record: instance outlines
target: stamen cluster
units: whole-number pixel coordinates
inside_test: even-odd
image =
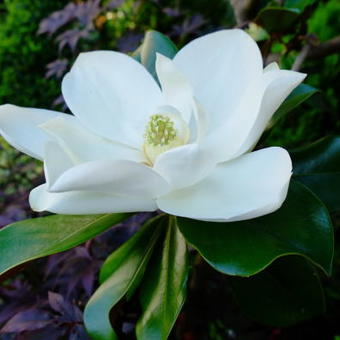
[[[145,137],[147,142],[151,145],[156,146],[163,146],[168,144],[175,139],[176,135],[176,131],[174,126],[174,122],[167,116],[159,114],[155,114],[150,117],[150,120],[146,127]]]

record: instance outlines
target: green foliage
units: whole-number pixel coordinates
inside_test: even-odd
[[[156,80],[157,76],[155,68],[156,57],[156,53],[160,53],[170,58],[172,58],[176,53],[178,49],[175,45],[169,38],[162,34],[156,31],[148,31],[145,36],[143,43],[139,49],[140,59],[141,62],[152,75],[153,75]]]
[[[326,272],[330,273],[332,264],[333,250],[333,228],[327,210],[315,195],[302,185],[292,181],[287,198],[282,207],[274,213],[254,219],[237,222],[224,223],[204,222],[181,218],[178,219],[179,228],[188,242],[199,251],[202,256],[217,270],[225,274],[243,276],[250,276],[262,270],[279,257],[294,254],[303,255],[322,267]]]
[[[129,214],[109,214],[105,215],[74,216],[66,215],[56,215],[26,220],[14,223],[0,230],[0,275],[17,266],[28,261],[67,250],[76,246],[94,237],[105,230],[127,218]]]
[[[49,108],[53,100],[60,91],[59,86],[56,81],[44,78],[46,64],[51,61],[57,58],[58,53],[56,48],[51,48],[49,41],[45,38],[36,36],[36,34],[40,20],[52,11],[59,8],[66,2],[62,0],[52,1],[18,0],[5,0],[3,6],[3,11],[0,16],[0,104],[7,103],[14,103],[18,105],[36,107],[42,107]]]
[[[327,206],[331,212],[340,212],[340,137],[327,137],[306,147],[294,150],[290,153],[292,158],[294,167],[293,170],[294,178],[310,188]]]
[[[265,270],[258,274],[249,278],[241,278],[235,277],[231,279],[234,292],[243,312],[253,319],[269,325],[284,327],[289,326],[323,313],[325,309],[324,297],[317,271],[311,264],[301,257],[289,256],[278,260]]]
[[[108,257],[101,270],[101,278],[102,284],[90,299],[86,307],[84,316],[86,327],[89,333],[94,340],[116,340],[117,336],[111,326],[109,318],[109,313],[112,307],[120,301],[121,299],[138,285],[144,273],[155,245],[159,238],[167,219],[163,217],[158,217],[149,221],[143,226],[141,230],[126,242],[117,250]]]
[[[145,279],[142,284],[140,296],[143,313],[136,326],[136,334],[138,340],[166,340],[178,316],[186,297],[186,284],[188,276],[188,255],[186,242],[176,225],[176,217],[169,217],[169,222],[163,243],[159,244],[157,250],[153,256],[153,261],[150,265]]]

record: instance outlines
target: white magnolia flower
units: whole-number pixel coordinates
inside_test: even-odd
[[[101,213],[161,210],[170,214],[197,219],[217,221],[234,221],[252,218],[272,212],[280,207],[286,196],[292,169],[290,157],[283,148],[273,147],[251,152],[273,114],[290,92],[304,79],[305,75],[297,72],[282,70],[274,63],[263,69],[261,54],[255,42],[242,30],[222,30],[194,40],[180,50],[172,60],[162,55],[157,54],[156,69],[161,88],[142,65],[127,55],[110,51],[98,51],[81,54],[62,82],[62,92],[66,102],[74,116],[46,110],[4,105],[0,107],[0,130],[4,138],[16,148],[44,162],[46,183],[35,188],[30,195],[30,203],[33,210],[67,214],[94,214]]]

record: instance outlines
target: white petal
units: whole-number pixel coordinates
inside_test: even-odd
[[[215,164],[211,156],[211,152],[201,149],[198,144],[188,144],[186,145],[172,149],[158,156],[154,165],[154,170],[158,172],[163,177],[164,177],[173,188],[180,188],[192,185],[196,183],[206,176],[214,168]]]
[[[80,164],[71,168],[62,174],[52,186],[50,191],[56,192],[69,191],[87,191],[106,192],[119,195],[138,197],[153,198],[157,197],[169,191],[169,185],[162,177],[146,165],[130,161],[94,161]]]
[[[47,185],[44,184],[37,187],[31,191],[29,199],[31,207],[34,211],[47,211],[59,214],[73,214],[77,215],[88,214],[117,213],[115,212],[128,212],[153,211],[157,209],[156,205],[154,200],[138,197],[126,197],[104,193],[80,191],[57,193],[51,193],[47,191]]]
[[[51,187],[63,172],[74,166],[75,164],[69,156],[64,150],[57,142],[53,141],[49,141],[45,144],[44,167],[44,171],[46,180],[48,187]]]
[[[269,72],[273,71],[278,70],[280,69],[278,64],[276,63],[278,62],[273,62],[269,64],[264,68],[264,72]]]
[[[48,135],[37,126],[55,117],[65,116],[65,114],[57,112],[42,109],[24,108],[8,104],[0,106],[0,133],[7,141],[9,143],[17,149],[37,159],[42,160],[44,153],[44,144],[50,139]]]
[[[299,73],[294,71],[282,70],[273,69],[275,70],[265,72],[263,76],[264,88],[264,92],[259,111],[255,122],[242,146],[237,153],[239,155],[251,149],[255,146],[270,120],[275,112],[291,92],[303,81],[306,76],[306,74]]]
[[[286,196],[292,169],[290,157],[285,149],[274,147],[264,149],[244,155],[232,161],[218,165],[211,174],[196,185],[173,192],[158,199],[157,203],[160,209],[170,214],[203,220],[224,221],[234,221],[253,218],[273,212],[281,206]]]
[[[50,120],[41,126],[39,126],[59,143],[68,154],[75,164],[94,160],[114,160],[125,159],[140,162],[145,161],[144,156],[141,151],[129,147],[98,136],[82,126],[76,117],[70,115]]]
[[[129,56],[114,51],[96,51],[80,54],[71,70],[65,77],[62,84],[62,91],[66,102],[70,109],[82,122],[87,128],[106,138],[135,147],[141,147],[146,122],[157,106],[163,104],[160,89],[155,81],[142,65]]]
[[[156,67],[157,75],[161,85],[163,94],[165,98],[166,103],[176,108],[182,115],[183,120],[188,124],[193,110],[194,103],[193,98],[193,92],[191,86],[185,78],[177,68],[173,61],[165,56],[157,53],[156,63]]]
[[[203,138],[202,144],[206,148],[211,150],[215,155],[216,161],[221,162],[235,158],[244,153],[252,149],[259,139],[272,116],[283,101],[296,86],[303,81],[305,75],[294,71],[278,70],[264,72],[261,77],[256,79],[251,86],[246,89],[243,95],[243,102],[236,108],[225,122],[220,124]]]
[[[237,29],[231,30],[224,30],[205,35],[192,41],[181,49],[176,55],[174,59],[175,64],[192,85],[194,90],[194,96],[209,114],[210,123],[211,129],[224,123],[229,116],[244,100],[244,93],[253,82],[262,75],[262,59],[260,51],[254,40],[247,34],[241,30]]]

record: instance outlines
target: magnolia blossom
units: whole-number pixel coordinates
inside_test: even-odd
[[[159,85],[142,65],[129,56],[114,51],[97,51],[80,54],[71,70],[62,81],[62,93],[73,115],[41,109],[23,108],[7,104],[0,107],[0,128],[2,136],[16,148],[44,162],[46,182],[31,191],[29,201],[33,210],[67,214],[90,214],[161,210],[170,214],[208,221],[234,221],[252,218],[273,212],[280,207],[286,196],[292,169],[289,153],[280,147],[273,147],[252,151],[273,114],[287,96],[305,78],[304,74],[280,69],[275,62],[263,69],[262,58],[258,47],[251,37],[240,29],[218,31],[193,40],[179,51],[173,59],[157,53],[156,66]]]

